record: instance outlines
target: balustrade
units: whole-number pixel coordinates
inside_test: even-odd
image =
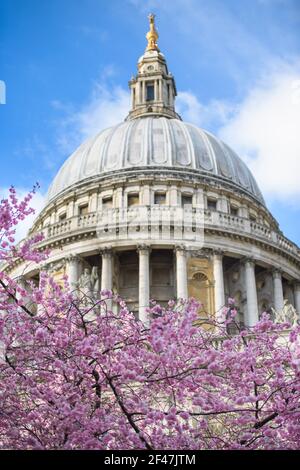
[[[212,227],[227,231],[234,231],[242,234],[254,236],[271,243],[286,251],[300,257],[299,248],[283,236],[262,224],[252,221],[246,218],[207,209],[199,208],[172,206],[157,206],[139,206],[120,208],[108,208],[82,216],[78,216],[50,225],[44,229],[45,238],[47,239],[85,228],[95,228],[100,239],[118,239],[137,238],[138,231],[138,238],[151,239],[165,239],[199,241],[199,234],[203,233],[204,227]]]

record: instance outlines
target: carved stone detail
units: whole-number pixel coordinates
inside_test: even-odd
[[[277,323],[290,323],[292,327],[297,325],[298,323],[298,316],[295,308],[289,303],[288,299],[284,299],[284,304],[282,310],[276,310],[272,307],[272,311],[274,315],[276,324]]]

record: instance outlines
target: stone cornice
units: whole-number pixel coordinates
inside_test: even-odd
[[[272,252],[280,254],[296,263],[300,268],[300,258],[295,257],[294,255],[287,251],[281,248],[276,245],[249,235],[249,234],[229,232],[224,228],[223,229],[214,227],[205,226],[204,231],[207,233],[211,233],[220,236],[229,238],[248,242],[256,245],[261,247],[267,251],[272,251]],[[80,233],[64,234],[53,239],[46,240],[39,245],[44,248],[52,248],[65,245],[80,240],[87,238],[94,238],[96,234],[95,227],[86,227],[83,233],[82,231],[78,232]],[[179,244],[174,239],[174,245]],[[115,240],[111,240],[111,243],[115,243]]]

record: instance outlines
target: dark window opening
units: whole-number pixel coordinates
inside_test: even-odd
[[[165,205],[166,201],[166,194],[164,193],[155,193],[154,198],[154,204],[161,205]]]
[[[190,195],[182,195],[182,207],[187,206],[185,205],[192,206],[192,196]]]
[[[147,89],[146,100],[149,101],[153,101],[154,99],[154,85],[147,85]]]
[[[238,208],[237,208],[233,206],[232,207],[231,205],[230,210],[231,215],[236,216],[238,216]]]
[[[112,197],[105,197],[107,198],[103,198],[102,202],[103,208],[111,208],[112,206]]]
[[[88,204],[84,205],[83,205],[79,207],[79,212],[80,216],[83,216],[88,214]]]
[[[216,210],[217,203],[216,200],[212,199],[208,199],[207,204],[208,209],[212,210]]]
[[[139,205],[139,194],[135,193],[136,194],[129,194],[128,197],[128,207]]]

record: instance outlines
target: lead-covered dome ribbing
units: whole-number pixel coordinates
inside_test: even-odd
[[[220,182],[230,182],[250,194],[261,203],[264,204],[263,197],[253,176],[248,168],[230,147],[208,132],[193,125],[183,122],[178,119],[171,119],[163,117],[144,117],[127,121],[102,131],[92,138],[83,143],[65,162],[54,179],[49,189],[48,196],[48,201],[52,200],[62,192],[83,182],[88,179],[95,178],[111,173],[136,168],[169,169],[192,170],[200,178],[206,176],[217,178]]]

